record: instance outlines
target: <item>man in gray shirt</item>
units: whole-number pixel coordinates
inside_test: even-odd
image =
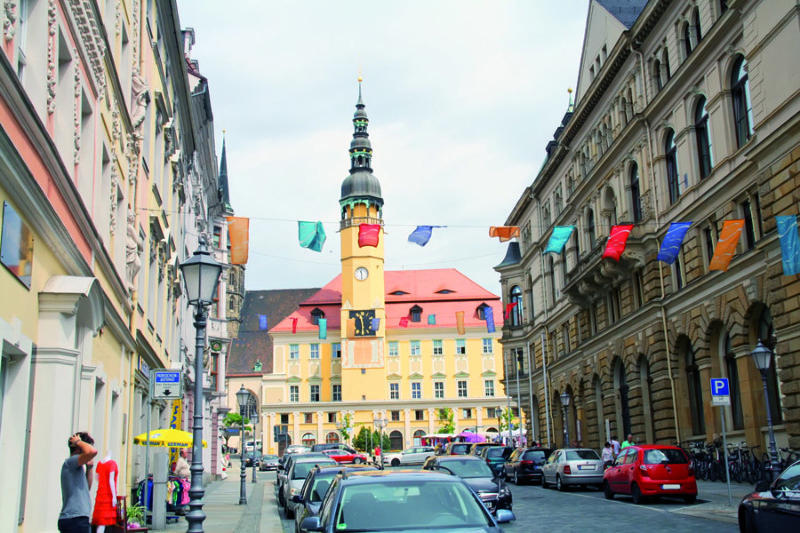
[[[89,490],[91,485],[92,461],[98,452],[92,445],[94,442],[87,432],[79,432],[69,438],[70,457],[64,461],[61,471],[62,506],[58,522],[58,530],[62,533],[90,533],[91,504]],[[87,466],[86,471],[83,465]]]

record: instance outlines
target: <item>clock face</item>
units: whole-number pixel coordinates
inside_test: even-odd
[[[369,274],[369,273],[367,269],[363,267],[358,267],[355,271],[355,278],[360,281],[366,280]]]
[[[375,336],[376,334],[372,326],[372,321],[375,317],[375,310],[365,310],[361,311],[350,311],[349,318],[354,320],[354,330],[355,336]]]

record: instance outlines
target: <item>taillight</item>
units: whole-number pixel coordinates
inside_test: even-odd
[[[688,469],[688,475],[690,476],[694,476],[694,470],[692,466],[690,465]]]
[[[564,474],[567,475],[571,475],[571,469],[570,465],[565,465],[564,470]]]
[[[533,464],[533,461],[529,461],[530,460],[526,461],[521,461],[520,464],[523,465],[529,465]]]

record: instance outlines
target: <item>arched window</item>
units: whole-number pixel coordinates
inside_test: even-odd
[[[698,368],[694,351],[687,341],[684,350],[687,379],[687,385],[689,397],[693,435],[700,435],[705,433],[704,407],[702,393],[702,385],[700,372]]]
[[[699,168],[700,179],[707,177],[710,173],[713,167],[713,162],[712,147],[710,139],[709,126],[709,118],[706,106],[706,100],[703,96],[697,104],[695,111],[695,130],[698,154]]]
[[[628,104],[626,99],[623,96],[620,101],[620,105],[619,116],[621,124],[623,128],[627,125],[628,121],[627,112],[627,108]]]
[[[389,434],[390,442],[390,449],[395,450],[402,450],[404,447],[404,441],[402,433],[400,431],[394,430]]]
[[[340,438],[338,433],[336,432],[329,432],[326,436],[326,443],[338,443],[340,442]]]
[[[693,14],[693,19],[692,17],[693,22],[695,38],[695,47],[700,43],[702,39],[702,35],[700,19],[699,9],[695,7]]]
[[[555,304],[556,300],[555,274],[554,265],[554,261],[552,255],[548,254],[547,265],[548,279],[550,302],[549,308]]]
[[[747,70],[747,62],[743,56],[739,56],[734,65],[731,80],[731,92],[733,108],[734,123],[738,147],[741,147],[748,142],[753,133],[753,123],[750,96],[749,82]]]
[[[783,421],[779,387],[777,373],[777,363],[775,353],[776,341],[772,317],[769,308],[765,307],[762,311],[759,318],[758,333],[758,338],[764,346],[768,347],[773,353],[767,373],[767,391],[769,399],[769,408],[773,424],[781,424]]]
[[[510,295],[510,303],[515,304],[510,313],[511,325],[514,326],[518,326],[522,325],[523,311],[523,294],[522,289],[516,285],[512,287]]]
[[[596,243],[595,227],[594,214],[591,208],[587,210],[586,218],[587,224],[586,231],[588,235],[589,242],[589,246],[590,250],[594,248]]]
[[[319,321],[320,319],[325,317],[325,313],[321,310],[319,308],[315,308],[315,309],[311,311],[312,321],[313,325],[319,325]]]
[[[741,389],[739,381],[739,374],[736,359],[731,346],[730,335],[726,333],[724,339],[723,350],[724,348],[724,361],[727,375],[729,382],[731,409],[734,429],[743,429],[744,425],[741,401]]]
[[[302,444],[305,446],[312,446],[317,443],[316,442],[316,438],[314,434],[312,433],[307,433],[302,436]]]
[[[410,318],[411,322],[421,322],[422,308],[417,305],[414,305],[410,310]]]
[[[642,220],[641,195],[639,181],[639,176],[638,165],[635,161],[631,166],[630,171],[630,188],[633,222],[639,222]]]
[[[663,88],[663,86],[661,75],[661,64],[660,60],[656,59],[653,63],[653,76],[656,86],[658,92]]]
[[[670,129],[667,133],[665,141],[665,153],[666,175],[668,186],[670,204],[674,204],[679,199],[680,195],[677,160],[677,154],[674,131]]]
[[[417,445],[421,445],[421,438],[427,434],[424,430],[416,430],[413,434],[414,445],[417,446]]]
[[[554,195],[554,209],[556,218],[561,212],[562,208],[562,198],[561,189],[559,185]]]
[[[664,78],[664,85],[671,77],[671,71],[670,67],[668,49],[665,47],[662,53],[661,61],[664,72],[665,77]]]
[[[486,309],[490,307],[487,304],[483,303],[482,304],[478,306],[476,310],[477,316],[479,320],[486,320]]]
[[[683,25],[682,37],[684,42],[684,46],[685,52],[687,58],[689,57],[693,50],[691,39],[691,31],[688,22]]]

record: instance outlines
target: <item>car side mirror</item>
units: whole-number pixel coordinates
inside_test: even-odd
[[[324,530],[323,526],[320,523],[320,519],[317,515],[313,517],[308,517],[303,520],[301,524],[301,529],[308,531],[320,531],[320,532]]]
[[[501,524],[503,523],[507,523],[511,521],[516,520],[516,518],[513,512],[509,510],[505,509],[499,509],[496,513],[496,517],[497,522]]]
[[[293,495],[291,499],[292,502],[295,503],[303,503],[303,499],[301,495]]]
[[[765,492],[769,490],[770,488],[770,482],[765,480],[762,480],[757,483],[755,487],[755,491],[758,492]]]

